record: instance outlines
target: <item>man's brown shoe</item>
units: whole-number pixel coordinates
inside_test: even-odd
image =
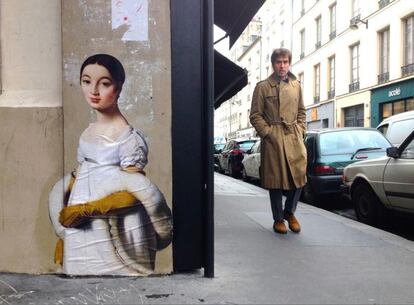
[[[297,219],[294,215],[293,213],[285,213],[284,219],[285,218],[288,222],[289,228],[292,232],[296,233],[298,233],[301,231],[301,227]]]
[[[273,230],[278,233],[282,234],[286,234],[287,232],[287,228],[284,222],[284,220],[280,220],[282,221],[275,221],[273,225]]]

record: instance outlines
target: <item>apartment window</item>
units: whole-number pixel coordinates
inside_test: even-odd
[[[302,91],[303,93],[304,87],[304,73],[302,72],[298,74],[298,79],[299,79]]]
[[[404,65],[402,68],[402,75],[404,76],[409,75],[414,73],[414,48],[413,44],[414,38],[414,32],[413,28],[414,24],[414,16],[410,16],[410,17],[404,20]]]
[[[305,29],[302,29],[300,32],[300,58],[301,60],[304,56],[305,48]]]
[[[380,58],[379,59],[379,68],[378,83],[380,84],[385,82],[389,80],[389,28],[386,29],[379,33],[379,44],[380,42],[379,54]]]
[[[328,80],[328,99],[332,99],[335,95],[335,56],[331,56],[328,60],[328,71],[329,75]]]
[[[320,64],[318,64],[314,66],[314,103],[318,103],[320,100]]]
[[[301,12],[300,12],[302,17],[303,15],[304,17],[305,11],[305,0],[300,0],[301,4],[300,8],[301,6]]]
[[[352,0],[352,16],[353,18],[359,16],[360,16],[360,5],[359,0]]]
[[[330,40],[331,40],[336,37],[336,3],[335,3],[330,6]]]
[[[352,46],[351,47],[351,83],[349,86],[349,91],[351,92],[359,90],[359,43]]]
[[[316,39],[315,48],[317,49],[321,47],[321,16],[319,16],[315,19],[316,29]]]

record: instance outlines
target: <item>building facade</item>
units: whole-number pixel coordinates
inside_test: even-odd
[[[235,130],[246,128],[245,123],[239,124],[239,118],[243,119],[248,111],[245,102],[252,94],[257,77],[256,70],[257,64],[261,65],[259,79],[262,80],[272,73],[270,54],[274,48],[285,47],[292,50],[292,62],[291,69],[301,82],[306,109],[308,129],[356,126],[374,127],[384,119],[391,115],[414,109],[413,95],[410,89],[414,78],[414,0],[387,0],[373,1],[349,0],[268,0],[258,14],[262,27],[260,43],[255,48],[260,48],[261,60],[253,59],[254,47],[246,49],[251,53],[235,58],[242,59],[238,63],[249,71],[249,85],[232,100],[231,113],[237,112],[236,107],[243,107],[239,116],[232,114],[231,135],[235,135]],[[221,117],[221,126],[230,125],[217,109],[215,114]],[[230,105],[225,109],[230,114]],[[233,48],[240,46],[239,41]],[[249,63],[256,63],[252,67]]]
[[[405,89],[413,76],[413,26],[414,2],[409,0],[380,1],[302,0],[292,0],[296,3],[293,15],[292,33],[293,49],[293,60],[292,71],[303,79],[304,102],[307,108],[307,119],[309,128],[356,126],[375,126],[383,119],[393,114],[413,109],[411,91]],[[387,97],[384,91],[391,91]]]

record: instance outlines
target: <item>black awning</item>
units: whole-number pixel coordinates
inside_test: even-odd
[[[216,109],[225,101],[229,99],[246,86],[248,82],[247,70],[240,67],[224,56],[218,52],[214,50],[214,108]]]
[[[264,4],[265,0],[214,0],[214,23],[227,33],[230,39],[230,49],[235,42],[260,8]]]

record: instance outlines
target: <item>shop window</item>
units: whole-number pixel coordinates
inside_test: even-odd
[[[393,115],[401,113],[405,111],[404,102],[406,101],[397,101],[399,102],[394,102],[393,105]]]
[[[382,119],[385,119],[393,115],[404,112],[412,110],[414,110],[414,99],[410,98],[410,99],[396,101],[382,104]]]
[[[382,107],[382,119],[385,119],[391,116],[392,114],[392,103],[386,103],[388,104],[383,104]]]
[[[410,99],[406,100],[406,111],[409,111],[414,110],[414,99]]]

